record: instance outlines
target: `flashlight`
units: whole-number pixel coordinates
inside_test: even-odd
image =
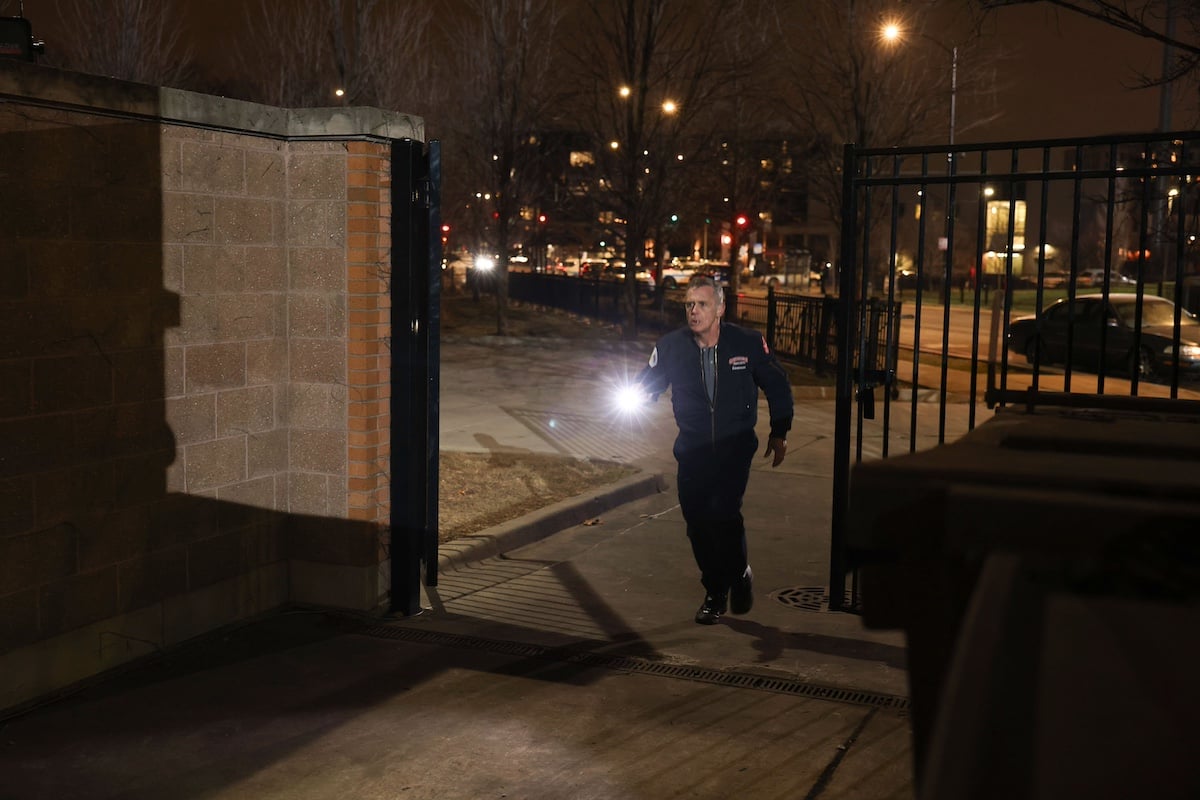
[[[633,414],[638,412],[648,404],[649,396],[640,384],[631,384],[617,389],[614,393],[614,402],[618,410],[626,414]]]

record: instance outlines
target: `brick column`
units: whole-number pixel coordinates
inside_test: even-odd
[[[390,328],[389,263],[390,243],[390,148],[386,143],[350,142],[348,148],[347,181],[347,248],[348,450],[348,499],[347,514],[350,519],[386,524],[389,514],[390,354],[387,347]]]

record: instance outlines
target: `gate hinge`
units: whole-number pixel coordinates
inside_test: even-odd
[[[414,200],[417,205],[425,209],[433,208],[434,203],[434,187],[433,183],[430,179],[426,178],[417,182]]]

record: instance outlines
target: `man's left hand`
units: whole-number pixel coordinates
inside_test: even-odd
[[[774,459],[771,467],[778,467],[783,461],[786,455],[787,449],[787,444],[786,440],[772,436],[768,441],[764,454],[764,458],[774,453]]]

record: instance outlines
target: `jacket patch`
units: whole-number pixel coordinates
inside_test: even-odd
[[[745,356],[736,356],[729,359],[729,364],[732,370],[736,371],[748,369],[749,358]]]
[[[765,336],[761,340],[764,353],[768,355],[770,354],[769,348],[765,340]]]

